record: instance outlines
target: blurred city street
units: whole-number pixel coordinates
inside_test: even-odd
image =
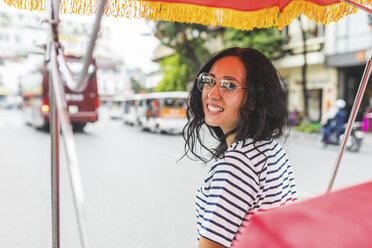
[[[99,122],[87,126],[84,132],[75,134],[85,196],[85,218],[89,247],[136,247],[172,247],[187,248],[196,246],[196,229],[194,221],[194,192],[201,183],[208,168],[186,158],[176,162],[183,154],[183,140],[181,136],[155,134],[142,131],[135,127],[125,126],[118,120],[111,120],[105,111],[101,110]],[[0,110],[0,169],[0,220],[0,247],[51,247],[50,158],[50,133],[36,130],[24,124],[20,110]],[[292,131],[285,144],[293,166],[297,183],[297,188],[302,199],[321,194],[326,190],[337,153],[337,147],[331,147],[321,150],[315,147],[315,136]],[[372,179],[372,137],[368,134],[360,152],[356,153],[346,152],[335,183],[336,189]],[[63,146],[61,142],[60,187],[61,217],[61,247],[80,247],[78,232]]]
[[[273,97],[279,92],[267,84],[277,84],[277,78],[261,72],[260,60],[241,57],[239,63],[246,67],[235,76],[225,69],[215,72],[217,57],[205,64],[212,55],[232,46],[256,49],[267,57],[280,75],[279,80],[287,96],[290,124],[303,131],[290,130],[288,136],[280,140],[288,154],[293,169],[299,197],[303,201],[324,194],[327,190],[340,147],[334,144],[319,149],[319,133],[311,133],[327,122],[334,135],[328,141],[337,143],[339,138],[335,135],[351,115],[364,131],[364,139],[358,152],[345,151],[333,188],[335,190],[372,180],[372,77],[367,81],[372,54],[372,16],[364,11],[349,15],[355,11],[343,1],[336,4],[326,1],[318,6],[318,1],[299,1],[278,6],[278,2],[234,1],[230,7],[219,1],[212,4],[199,4],[129,1],[123,4],[112,1],[100,7],[94,1],[65,1],[58,10],[58,1],[46,7],[43,0],[20,0],[16,1],[0,0],[0,248],[42,248],[55,246],[52,237],[51,168],[51,139],[49,131],[44,130],[49,124],[54,94],[58,103],[65,103],[68,110],[61,118],[69,116],[73,128],[84,196],[83,222],[86,228],[87,248],[192,248],[197,246],[196,214],[194,201],[197,188],[201,185],[213,161],[207,164],[184,157],[184,140],[182,136],[163,133],[179,133],[187,121],[187,103],[195,104],[188,96],[191,88],[198,89],[208,95],[208,86],[216,85],[223,99],[237,96],[239,90],[246,90],[244,101],[249,101],[249,111],[255,111],[260,102],[249,97],[270,96],[270,103],[277,103]],[[59,146],[60,230],[60,248],[81,248],[81,244],[62,133]],[[235,100],[223,106],[206,105],[213,115],[232,107],[239,101]],[[208,147],[214,149],[212,137],[205,137]],[[262,87],[258,80],[251,80],[256,73],[265,83]],[[232,120],[222,117],[221,127]]]

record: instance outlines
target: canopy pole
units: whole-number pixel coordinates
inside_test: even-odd
[[[87,49],[84,56],[83,61],[83,67],[78,79],[74,75],[69,68],[67,64],[67,61],[65,57],[61,48],[58,49],[58,60],[62,73],[69,88],[73,91],[78,92],[82,92],[86,87],[88,83],[88,79],[87,81],[89,67],[92,63],[93,57],[93,52],[100,28],[101,20],[104,13],[107,0],[100,0],[95,20]]]
[[[336,160],[334,170],[326,193],[330,193],[332,189],[336,176],[338,170],[340,165],[344,150],[354,122],[360,106],[364,93],[368,83],[369,77],[371,73],[372,69],[372,54],[371,56],[367,62],[362,78],[360,84],[349,118],[347,127],[345,131],[341,147]]]
[[[372,15],[372,9],[369,8],[358,3],[351,0],[339,0],[341,1],[351,5],[358,8],[359,9],[360,9],[367,12],[368,13]]]
[[[91,65],[93,57],[93,52],[100,28],[100,25],[102,17],[104,13],[106,4],[106,0],[100,0],[100,1],[93,28],[93,30],[91,34],[90,39],[86,53],[86,54],[83,61],[83,68],[79,78],[78,84],[76,85],[74,90],[80,92],[82,92],[86,87],[88,82],[87,77],[89,66]]]
[[[49,69],[50,79],[49,83],[50,97],[50,122],[51,144],[51,166],[52,222],[52,244],[53,248],[60,248],[60,204],[59,197],[60,193],[59,172],[59,131],[62,130],[67,158],[76,215],[80,236],[81,247],[87,247],[86,233],[84,224],[83,197],[81,178],[78,163],[75,144],[72,130],[69,118],[62,80],[61,81],[60,69],[57,61],[59,57],[64,58],[59,60],[61,65],[70,71],[61,49],[58,36],[60,0],[49,0],[48,10],[49,17],[48,40],[46,54],[46,61],[49,61]],[[82,91],[86,87],[87,81],[86,79],[89,66],[91,63],[93,50],[98,33],[103,13],[105,8],[106,0],[101,0],[94,27],[87,53],[84,59],[84,66],[80,76],[79,83],[75,83],[74,88]],[[65,72],[65,78],[69,78]]]
[[[52,236],[53,248],[59,248],[60,240],[60,218],[59,204],[60,206],[59,197],[59,185],[60,187],[59,180],[59,130],[58,115],[58,111],[56,107],[56,101],[53,86],[52,79],[49,80],[50,96],[50,108],[51,122],[50,126],[51,138],[51,157],[52,161],[51,165],[52,201]]]
[[[50,78],[49,82],[50,94],[50,119],[51,147],[51,176],[52,210],[52,238],[53,248],[59,248],[60,242],[60,218],[59,204],[60,206],[59,197],[59,144],[59,134],[58,111],[56,105],[56,101],[53,86],[52,79]]]
[[[57,60],[58,43],[53,43],[51,48],[51,62],[50,60],[53,88],[53,93],[55,96],[55,107],[58,113],[60,128],[62,131],[64,144],[67,160],[73,199],[77,221],[80,237],[81,247],[88,247],[87,242],[84,215],[84,197],[82,184],[74,138],[69,116],[68,107],[65,97],[65,93],[61,77]]]
[[[52,225],[52,248],[60,248],[60,207],[59,169],[59,130],[58,112],[56,104],[56,97],[53,84],[53,78],[49,76],[50,121],[51,145],[51,191]],[[46,59],[50,61],[52,45],[53,43],[58,41],[58,33],[59,11],[59,0],[49,0],[48,12],[49,16],[48,43],[47,41]],[[49,72],[51,76],[53,73],[50,69],[49,66]]]

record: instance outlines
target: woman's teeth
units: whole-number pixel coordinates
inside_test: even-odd
[[[209,106],[207,106],[209,111],[212,112],[221,112],[225,110],[222,108],[217,107],[208,105]]]

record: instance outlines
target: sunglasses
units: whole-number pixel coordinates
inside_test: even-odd
[[[239,83],[236,79],[232,78],[224,78],[219,81],[218,86],[219,92],[223,98],[230,98],[234,97],[239,89],[243,89],[246,90],[247,88],[240,87]],[[204,72],[200,74],[199,75],[196,79],[197,86],[200,91],[204,93],[209,94],[216,84],[217,81],[213,75],[205,72]]]

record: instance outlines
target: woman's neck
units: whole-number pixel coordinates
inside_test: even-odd
[[[226,138],[226,142],[228,148],[229,147],[235,142],[236,133],[234,133],[230,135]]]

